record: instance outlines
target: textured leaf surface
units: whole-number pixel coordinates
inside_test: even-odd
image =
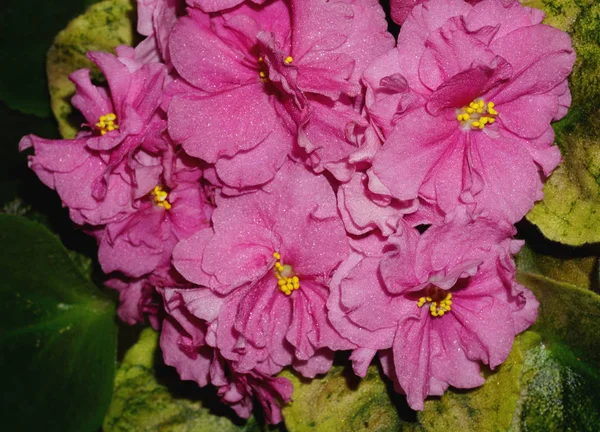
[[[103,425],[104,432],[118,432],[150,431],[173,432],[200,431],[205,432],[229,432],[260,431],[253,417],[245,423],[240,421],[235,423],[226,416],[213,414],[198,398],[203,394],[193,382],[189,387],[179,382],[175,372],[162,366],[163,371],[157,371],[156,364],[161,365],[158,347],[158,334],[151,329],[144,329],[139,340],[126,354],[116,374],[113,399]],[[219,403],[216,399],[212,403]],[[166,386],[169,382],[171,387]]]
[[[546,22],[567,31],[571,34],[577,56],[577,60],[569,82],[573,98],[571,110],[565,118],[555,124],[556,140],[561,149],[564,161],[552,175],[544,188],[544,199],[536,205],[526,217],[539,227],[547,238],[567,244],[578,245],[600,241],[600,128],[597,121],[600,114],[600,3],[589,0],[533,0],[525,4],[543,9],[547,14]]]
[[[98,80],[104,79],[97,67],[86,58],[87,51],[103,51],[114,52],[114,47],[121,45],[132,45],[134,41],[135,27],[132,20],[134,17],[131,2],[127,0],[105,0],[92,6],[82,15],[71,21],[67,27],[57,35],[48,53],[47,64],[48,79],[51,99],[52,112],[58,121],[61,135],[66,138],[73,138],[78,131],[83,120],[70,104],[70,100],[76,88],[68,78],[69,74],[81,68],[92,68],[92,78]]]
[[[65,26],[68,20],[84,10],[86,6],[96,0],[57,0],[53,1],[41,0],[26,1],[4,0],[2,4],[2,11],[0,15],[0,58],[2,58],[2,67],[0,71],[0,99],[13,109],[19,110],[25,113],[46,117],[50,116],[48,93],[44,68],[45,55],[56,33]]]
[[[6,431],[95,431],[99,426],[110,401],[114,374],[116,349],[115,311],[113,303],[103,297],[98,289],[80,273],[57,238],[41,225],[18,216],[0,215],[0,311],[0,370],[3,389],[1,401],[2,424]]]
[[[521,271],[544,276],[555,281],[568,283],[582,288],[594,290],[598,293],[598,280],[596,272],[598,261],[598,256],[579,256],[580,252],[578,248],[571,248],[565,251],[564,246],[544,249],[544,252],[553,251],[555,255],[548,255],[536,251],[527,244],[521,249],[517,257],[517,263],[518,267]],[[582,251],[586,253],[594,253],[597,251]],[[557,253],[560,249],[561,253]]]

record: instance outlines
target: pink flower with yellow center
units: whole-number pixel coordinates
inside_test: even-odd
[[[509,223],[488,218],[471,220],[462,209],[460,213],[452,214],[442,225],[433,225],[423,234],[405,225],[386,242],[371,236],[360,241],[356,251],[337,270],[332,280],[332,293],[327,303],[331,323],[342,335],[360,347],[351,355],[356,373],[363,376],[372,357],[378,352],[385,372],[394,382],[396,389],[406,394],[410,407],[423,410],[423,401],[429,395],[442,395],[449,385],[459,388],[470,388],[482,385],[485,380],[480,374],[480,362],[494,368],[503,362],[509,354],[515,335],[524,330],[536,320],[538,303],[532,293],[515,281],[516,268],[511,258],[519,249],[522,243],[511,238],[515,230]]]
[[[376,0],[329,2],[321,0],[277,0],[258,6],[250,2],[226,2],[234,7],[220,12],[204,13],[221,2],[194,1],[203,9],[188,8],[188,16],[180,18],[173,28],[170,40],[172,62],[181,79],[172,84],[169,91],[174,95],[168,107],[169,133],[191,155],[214,165],[220,180],[229,187],[240,189],[260,185],[270,181],[291,152],[306,153],[306,163],[318,172],[327,169],[339,178],[348,179],[353,169],[346,159],[358,149],[346,136],[348,122],[365,125],[365,121],[354,105],[361,92],[360,75],[370,60],[393,47],[393,38],[387,33],[383,10]],[[296,142],[303,150],[294,148]]]
[[[560,151],[553,144],[553,133],[550,122],[564,116],[570,103],[567,81],[575,56],[568,34],[540,23],[544,15],[539,10],[526,8],[518,2],[507,5],[500,0],[485,0],[472,6],[460,0],[432,0],[415,7],[402,26],[396,49],[383,56],[364,73],[367,86],[367,110],[373,112],[372,118],[384,133],[386,141],[374,158],[371,175],[387,188],[392,197],[405,201],[419,199],[436,204],[443,213],[451,213],[456,206],[466,204],[479,211],[490,210],[503,215],[511,222],[520,220],[542,195],[542,181],[560,162]]]
[[[173,253],[173,261],[176,268],[188,281],[208,288],[204,289],[203,302],[218,310],[218,316],[210,320],[210,328],[215,336],[211,343],[242,372],[253,370],[269,375],[280,371],[284,366],[292,365],[307,377],[329,370],[333,358],[331,350],[353,346],[337,334],[328,322],[325,303],[329,293],[328,282],[333,271],[349,252],[345,231],[336,209],[335,195],[325,177],[314,175],[302,166],[288,161],[264,189],[253,193],[230,198],[219,196],[213,218],[214,229],[202,231],[178,244]]]

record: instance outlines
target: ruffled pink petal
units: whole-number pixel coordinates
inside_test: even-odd
[[[202,255],[205,248],[215,234],[211,228],[206,228],[198,232],[187,239],[179,242],[173,251],[173,264],[179,273],[189,281],[202,286],[210,286],[211,275],[206,273],[202,267]]]
[[[455,118],[446,120],[432,117],[423,109],[418,109],[409,113],[396,124],[396,128],[376,155],[373,162],[373,171],[376,176],[389,190],[394,197],[403,200],[409,200],[417,198],[421,184],[434,166],[442,156],[448,147],[454,144],[459,140],[464,139]]]
[[[413,410],[424,410],[423,400],[430,394],[431,360],[431,354],[428,348],[432,345],[429,313],[425,308],[419,310],[413,302],[412,307],[418,311],[411,313],[406,310],[400,323],[401,329],[396,332],[393,344],[393,357],[395,376],[401,388],[406,394],[408,403]]]
[[[218,159],[216,163],[217,174],[222,181],[231,187],[240,189],[264,184],[272,179],[278,170],[283,164],[292,148],[293,140],[291,133],[279,122],[275,122],[271,133],[259,144],[254,148],[239,152],[231,157],[223,157]]]
[[[202,254],[202,271],[215,277],[211,282],[210,287],[220,293],[225,294],[246,283],[260,278],[274,263],[273,255],[275,242],[271,231],[262,226],[240,223],[231,226],[227,229],[217,231],[213,237],[206,246]]]
[[[329,313],[329,318],[335,329],[344,337],[363,348],[382,349],[391,347],[399,316],[389,296],[384,290],[377,276],[379,257],[365,258],[360,254],[351,254],[335,273],[331,283],[331,294],[327,302]]]
[[[509,102],[521,96],[546,93],[554,88],[567,78],[572,69],[575,57],[570,38],[567,33],[546,25],[537,25],[520,28],[493,42],[490,46],[496,54],[501,56],[513,66],[513,77],[507,85],[503,86],[491,95],[493,101],[498,104]]]
[[[510,222],[514,223],[521,219],[532,207],[534,202],[541,198],[542,183],[538,173],[538,168],[531,158],[520,140],[503,135],[499,138],[493,139],[484,134],[479,134],[471,149],[472,166],[482,178],[484,185],[483,189],[474,196],[479,209],[488,209],[500,214],[504,214]]]
[[[268,96],[263,90],[262,83],[239,87],[213,95],[200,95],[178,96],[174,97],[169,106],[169,133],[174,141],[181,143],[187,153],[213,163],[220,157],[234,156],[238,152],[251,149],[267,138],[274,128],[277,118]],[[233,123],[230,119],[237,119]]]
[[[223,41],[211,29],[207,17],[197,13],[190,17],[180,18],[174,26],[170,38],[170,53],[173,64],[180,75],[199,89],[210,92],[216,92],[233,89],[242,85],[253,83],[259,83],[259,77],[256,68],[245,66],[243,62],[246,53],[234,49]]]

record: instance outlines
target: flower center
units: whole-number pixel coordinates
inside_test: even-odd
[[[108,114],[100,116],[99,122],[95,124],[96,128],[100,131],[101,135],[104,135],[109,132],[120,128],[116,122],[117,117],[115,113],[108,113]]]
[[[463,128],[478,129],[483,129],[487,124],[491,124],[495,122],[498,113],[494,108],[495,104],[491,101],[486,104],[483,99],[476,99],[467,106],[464,107],[457,111],[457,119]]]
[[[277,260],[274,267],[274,271],[277,282],[280,290],[285,294],[289,296],[294,290],[298,290],[300,287],[300,281],[298,277],[295,273],[292,266],[288,264],[284,265],[281,262],[281,256],[279,252],[273,253],[273,257]]]
[[[268,66],[265,64],[263,56],[259,56],[258,61],[258,69],[259,71],[260,81],[264,83],[270,82],[269,75]],[[293,57],[288,55],[288,56],[283,59],[284,64],[289,65],[293,62]]]
[[[169,194],[164,190],[162,186],[158,185],[154,187],[151,193],[153,197],[154,204],[158,206],[162,207],[166,210],[170,210],[172,206],[167,199]]]
[[[258,65],[259,71],[260,81],[264,83],[269,82],[268,72],[268,68],[264,61],[263,57],[261,55],[258,59]]]
[[[429,308],[430,314],[434,317],[441,317],[447,312],[451,311],[452,299],[452,294],[444,290],[434,286],[430,286],[426,291],[426,296],[420,297],[416,305],[420,308],[422,307],[427,303],[429,303]]]

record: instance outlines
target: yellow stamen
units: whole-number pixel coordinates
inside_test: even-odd
[[[98,123],[95,124],[96,128],[99,130],[101,135],[104,135],[109,132],[115,130],[119,129],[119,125],[115,123],[117,118],[115,113],[109,113],[108,114],[100,116]]]
[[[154,202],[157,206],[162,207],[166,210],[170,210],[172,206],[167,199],[168,198],[168,194],[160,185],[156,185],[151,193],[153,197]]]
[[[292,56],[288,56],[284,59],[284,63],[289,65],[290,64],[293,62],[293,58]]]
[[[274,265],[274,272],[277,282],[279,289],[285,294],[289,296],[294,290],[298,290],[300,287],[300,279],[295,273],[292,266],[288,264],[283,265],[280,260],[281,260],[281,254],[278,252],[274,252],[273,257],[277,260]]]
[[[440,288],[433,286],[429,286],[426,290],[427,295],[419,298],[416,305],[421,308],[427,303],[429,303],[429,311],[432,317],[441,317],[446,313],[451,311],[452,300],[452,294]]]
[[[481,130],[487,125],[494,123],[498,114],[498,112],[494,109],[495,105],[494,102],[490,101],[486,103],[483,99],[476,99],[464,107],[457,111],[457,119],[463,127],[467,127],[472,130]]]

